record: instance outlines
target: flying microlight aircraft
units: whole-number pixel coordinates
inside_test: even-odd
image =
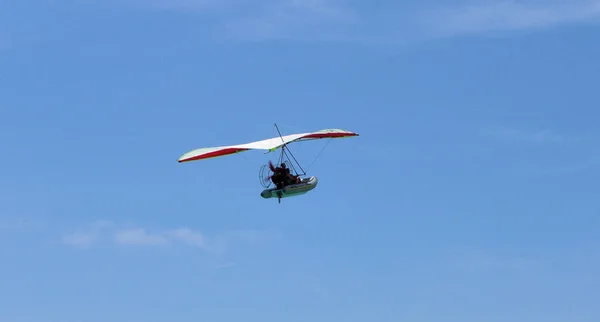
[[[312,190],[316,187],[318,180],[316,176],[302,177],[307,175],[291,152],[288,147],[289,143],[321,139],[347,138],[360,135],[353,132],[340,129],[324,129],[319,131],[282,136],[276,123],[275,124],[279,137],[243,144],[227,146],[209,147],[196,149],[183,154],[178,160],[179,163],[201,160],[235,154],[251,150],[265,150],[265,154],[273,152],[281,148],[281,153],[277,168],[269,160],[268,164],[262,166],[259,172],[259,176],[261,183],[265,189],[261,192],[261,196],[266,199],[271,198],[278,198],[279,204],[282,198],[292,197],[304,194]],[[302,171],[302,173],[298,173],[292,163],[290,157],[291,157]],[[288,164],[291,164],[291,169],[296,174],[291,174]],[[269,188],[271,183],[275,183],[275,187]],[[267,185],[265,182],[272,181]]]

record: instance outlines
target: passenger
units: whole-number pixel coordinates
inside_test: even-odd
[[[272,182],[276,185],[277,189],[282,189],[285,185],[287,180],[286,179],[286,174],[285,167],[278,167],[274,167],[271,162],[269,162],[269,166],[273,174],[271,177]],[[281,164],[283,165],[285,166],[285,164]]]
[[[299,176],[292,175],[284,162],[278,167],[274,167],[270,161],[269,164],[270,168],[273,172],[273,175],[271,177],[272,182],[276,185],[277,189],[281,189],[288,185],[289,185],[301,182]]]
[[[284,162],[283,164],[282,162],[281,167],[283,169],[285,176],[286,185],[296,184],[300,182],[300,177],[295,175],[292,175]]]

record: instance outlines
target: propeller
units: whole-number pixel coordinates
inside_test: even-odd
[[[274,174],[276,170],[272,162],[272,161],[269,160],[268,165],[270,169]],[[272,175],[269,176],[265,178],[264,179],[265,183],[266,182],[272,179]]]

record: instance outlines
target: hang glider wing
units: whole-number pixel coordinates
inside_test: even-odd
[[[289,144],[293,142],[298,142],[312,140],[330,138],[346,138],[355,136],[359,136],[359,134],[353,132],[340,129],[326,129],[318,131],[308,133],[296,134],[288,135],[283,137],[283,143],[282,140],[276,141],[276,145],[269,147],[269,153],[276,150],[284,145]]]
[[[228,146],[212,147],[196,149],[183,154],[178,160],[178,162],[186,162],[224,156],[252,150],[265,150],[265,153],[272,152],[285,145],[294,142],[328,138],[344,138],[356,136],[360,134],[340,129],[326,129],[314,132],[288,135],[281,137],[277,137],[259,141],[243,144]]]

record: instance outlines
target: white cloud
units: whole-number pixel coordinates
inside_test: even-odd
[[[82,248],[88,248],[95,244],[103,242],[110,243],[122,247],[145,247],[168,246],[181,246],[194,247],[207,252],[216,253],[224,253],[227,247],[232,244],[250,244],[262,241],[268,236],[262,232],[251,230],[238,230],[228,231],[212,236],[208,236],[196,230],[186,227],[175,228],[173,229],[151,230],[141,227],[126,227],[111,222],[103,221],[98,221],[88,226],[88,230],[80,229],[75,233],[66,235],[62,237],[62,242],[67,245]]]
[[[233,262],[225,262],[227,263],[220,264],[216,266],[219,269],[226,269],[231,268],[237,266],[237,264]]]
[[[94,222],[93,221],[92,226],[100,229],[110,227],[114,225],[114,223],[110,221],[104,220],[98,220]]]
[[[473,255],[475,256],[457,259],[456,266],[458,268],[469,271],[495,271],[499,270],[522,271],[538,268],[539,263],[533,259],[519,258],[505,258],[488,255]]]
[[[199,15],[214,23],[218,33],[238,39],[252,40],[301,38],[308,39],[335,39],[343,36],[344,29],[336,30],[339,26],[345,26],[355,21],[356,16],[350,3],[346,0],[216,0],[153,0],[138,3],[142,6],[150,6],[157,9],[181,11]],[[139,0],[128,0],[137,2]]]
[[[101,238],[103,231],[113,225],[111,221],[99,220],[86,225],[86,229],[82,229],[70,234],[64,235],[61,240],[64,244],[79,248],[85,249],[90,247]]]
[[[188,228],[180,228],[166,232],[166,235],[175,240],[177,240],[191,246],[195,246],[197,247],[204,248],[208,245],[206,245],[205,237],[200,233],[192,230]]]
[[[39,229],[46,225],[44,222],[38,219],[29,218],[21,216],[9,216],[5,217],[0,217],[0,232],[15,232],[19,231],[28,230]]]
[[[128,4],[133,4],[142,9],[177,11],[197,16],[203,33],[214,31],[218,39],[225,37],[240,40],[258,41],[276,39],[372,44],[395,45],[424,39],[469,34],[479,34],[491,31],[522,30],[538,29],[571,23],[590,22],[600,17],[600,0],[531,0],[527,1],[505,0],[474,0],[444,1],[410,4],[395,1],[379,2],[339,0],[130,0],[124,0]],[[0,49],[5,46],[39,41],[39,36],[47,32],[34,25],[38,30],[24,29],[15,25],[9,25],[5,30],[11,30],[9,34],[0,34]],[[125,2],[110,0],[110,5],[123,6]],[[81,6],[91,6],[94,4],[81,4]]]
[[[492,31],[535,29],[554,26],[567,23],[590,21],[600,17],[600,1],[596,0],[548,1],[540,1],[532,2],[503,0],[505,1],[478,1],[472,4],[451,8],[437,9],[428,14],[426,21],[437,33],[448,35],[467,33],[478,33]]]
[[[166,245],[169,241],[166,237],[156,234],[148,234],[145,229],[139,228],[135,228],[133,229],[128,229],[115,233],[114,239],[116,243],[121,245],[136,246],[147,246]]]
[[[172,10],[182,10],[201,13],[208,17],[231,36],[240,39],[260,40],[271,39],[295,39],[308,40],[373,42],[373,40],[387,43],[409,39],[415,39],[504,30],[535,29],[569,23],[589,21],[600,17],[600,0],[575,0],[567,1],[545,0],[524,1],[508,0],[478,0],[454,2],[444,2],[445,6],[434,4],[420,4],[415,7],[404,6],[395,2],[384,4],[378,3],[375,11],[371,2],[354,2],[347,0],[288,0],[284,1],[266,0],[262,1],[242,0],[153,0],[155,5]]]
[[[63,236],[62,241],[65,244],[79,248],[88,248],[96,239],[96,235],[92,233],[78,232],[77,232]]]
[[[559,134],[553,131],[547,130],[532,130],[528,131],[514,128],[504,127],[500,127],[502,128],[497,128],[490,131],[490,134],[496,137],[518,141],[538,144],[547,143],[572,143],[580,140],[577,138]]]
[[[222,24],[227,32],[234,37],[239,38],[256,40],[269,39],[307,39],[334,40],[346,38],[347,28],[357,21],[354,10],[340,2],[336,2],[329,0],[291,0],[289,1],[267,1],[261,5],[259,10],[255,10],[230,18]]]

